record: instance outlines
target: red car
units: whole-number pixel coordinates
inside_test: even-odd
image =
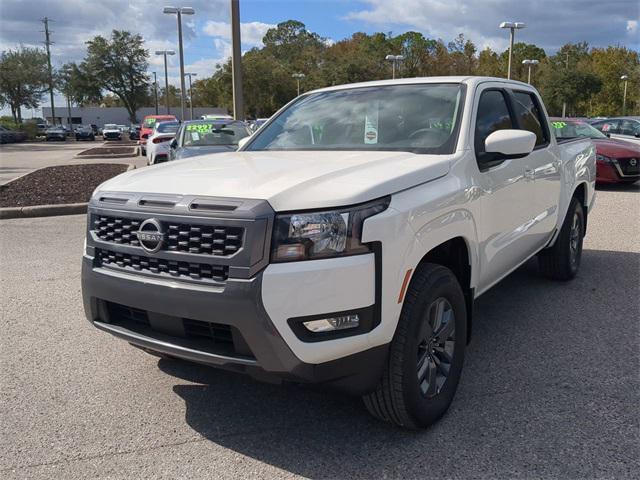
[[[177,121],[177,118],[173,115],[148,115],[144,117],[144,118],[139,135],[138,143],[141,147],[141,152],[143,156],[146,155],[146,141],[148,137],[152,134],[155,124],[160,122],[167,121]]]
[[[580,137],[587,137],[592,139],[596,147],[597,183],[632,183],[640,179],[640,145],[619,139],[612,139],[584,121],[574,119],[550,118],[555,135],[559,139],[564,139]]]

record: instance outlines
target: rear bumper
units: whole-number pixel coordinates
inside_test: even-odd
[[[388,345],[370,348],[322,362],[311,363],[301,360],[284,338],[292,335],[288,330],[282,335],[287,326],[275,311],[275,324],[265,308],[263,298],[264,271],[248,279],[228,279],[223,286],[205,286],[201,284],[152,278],[96,266],[93,257],[84,255],[82,269],[82,283],[84,307],[89,321],[98,328],[135,345],[188,360],[248,374],[258,379],[307,383],[322,383],[353,394],[362,394],[374,389],[382,373],[387,355]],[[186,339],[181,331],[184,319],[229,327],[233,334],[233,347],[220,350],[213,348],[201,348],[203,344]],[[117,320],[110,309],[113,304],[134,308],[147,314],[152,327],[133,327]],[[348,338],[313,343],[317,352],[325,343],[328,350],[349,342]],[[362,342],[365,335],[351,337],[354,343]],[[296,350],[301,346],[291,337],[289,341]]]

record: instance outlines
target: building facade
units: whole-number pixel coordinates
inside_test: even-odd
[[[106,124],[130,125],[129,115],[125,107],[73,107],[69,110],[65,107],[56,107],[55,111],[56,115],[55,123],[52,118],[50,107],[42,107],[43,116],[49,124],[64,125],[87,125],[92,124],[102,127]],[[227,114],[227,109],[216,107],[198,107],[194,109],[194,118],[200,118],[200,116],[207,114]],[[136,115],[139,123],[147,115],[151,115],[155,114],[155,107],[144,107],[137,110]],[[180,119],[180,107],[172,107],[170,113]],[[160,107],[158,113],[161,114],[166,114],[166,107]],[[186,112],[187,117],[186,120],[190,120],[190,111],[187,107]]]

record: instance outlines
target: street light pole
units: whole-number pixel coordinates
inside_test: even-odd
[[[405,59],[403,55],[387,55],[384,59],[392,62],[392,79],[395,79],[396,63]]]
[[[528,78],[527,83],[531,84],[531,76],[532,66],[536,65],[540,62],[539,61],[534,59],[534,60],[525,59],[521,63],[528,66]]]
[[[155,107],[155,113],[157,116],[159,112],[158,109],[158,99],[157,80],[157,75],[155,71],[152,73],[154,77],[154,87]]]
[[[562,113],[562,117],[565,118],[566,116],[566,100],[563,101]],[[569,66],[569,52],[566,52],[566,57],[565,68],[568,72]]]
[[[239,4],[239,0],[230,0],[231,17],[232,57],[232,79],[233,107],[234,119],[239,120],[244,119],[243,82],[242,80],[241,49],[240,15]]]
[[[500,23],[499,27],[505,29],[509,28],[510,32],[509,47],[508,64],[508,68],[507,79],[511,78],[512,55],[515,33],[515,29],[522,29],[526,27],[526,24],[519,22],[505,22]]]
[[[160,50],[155,52],[156,55],[163,55],[164,59],[165,83],[165,98],[167,114],[170,114],[169,91],[168,75],[167,60],[167,55],[174,55],[176,51],[170,50]]]
[[[180,75],[180,80],[181,90],[180,94],[181,100],[181,120],[185,121],[185,96],[184,65],[183,40],[182,37],[182,15],[191,15],[195,14],[195,10],[191,7],[174,7],[168,6],[163,8],[163,13],[168,14],[176,14],[177,18],[179,53]]]
[[[301,95],[300,94],[300,81],[305,78],[306,75],[302,73],[296,73],[292,74],[292,77],[296,79],[297,83],[297,96]]]
[[[192,76],[197,76],[197,73],[184,73],[186,74],[184,75],[189,77],[189,84],[190,114],[190,120],[194,120],[194,108],[193,103],[192,82]]]
[[[627,93],[628,75],[623,75],[619,78],[624,81],[623,105],[622,110],[622,116],[626,115],[626,99]]]

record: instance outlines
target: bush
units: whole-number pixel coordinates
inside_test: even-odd
[[[12,117],[4,116],[0,118],[0,125],[11,130],[23,131],[28,135],[28,139],[32,139],[36,138],[38,131],[37,126],[37,122],[32,120],[28,120],[20,124],[13,121]]]

